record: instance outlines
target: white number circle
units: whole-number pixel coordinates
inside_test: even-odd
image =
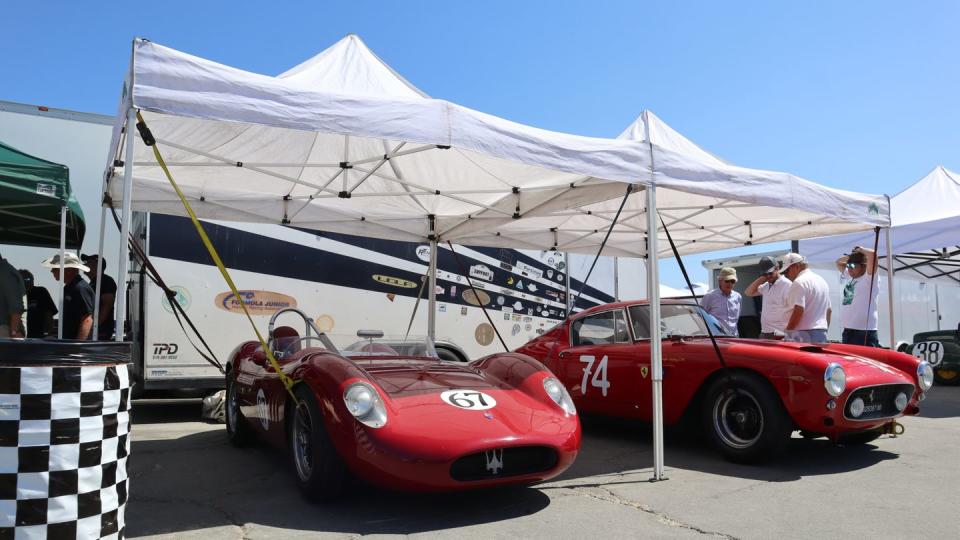
[[[937,341],[915,342],[912,353],[917,358],[926,361],[933,367],[939,366],[943,359],[944,353],[944,348],[941,342]]]
[[[492,408],[496,406],[496,400],[491,396],[485,393],[473,390],[463,389],[443,391],[440,397],[445,403],[458,408],[470,410],[484,410]]]

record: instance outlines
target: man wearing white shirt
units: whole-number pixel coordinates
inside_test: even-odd
[[[793,308],[787,304],[788,295],[792,282],[780,274],[779,266],[775,260],[769,257],[762,257],[759,264],[762,274],[747,287],[743,294],[751,297],[762,296],[761,323],[760,339],[774,339],[779,336],[783,336]]]
[[[855,246],[849,256],[844,256],[837,260],[837,266],[843,276],[843,297],[840,309],[840,318],[843,329],[842,340],[843,344],[850,344],[879,347],[878,332],[878,306],[880,289],[877,282],[876,272],[877,264],[876,254],[871,249]]]
[[[828,285],[822,277],[808,269],[804,257],[796,253],[788,253],[783,260],[783,272],[792,282],[788,297],[788,304],[792,310],[786,329],[786,340],[809,343],[825,343],[832,312]]]

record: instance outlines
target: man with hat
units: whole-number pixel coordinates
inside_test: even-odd
[[[91,335],[95,302],[95,294],[93,290],[80,274],[89,270],[74,253],[66,252],[64,259],[64,273],[62,277],[64,285],[63,323],[63,338],[68,339],[89,340]],[[42,266],[50,269],[55,279],[60,280],[60,253],[56,254],[42,262]]]
[[[879,347],[878,332],[878,306],[880,289],[877,282],[877,259],[874,251],[860,246],[855,246],[850,254],[839,258],[836,264],[841,273],[844,285],[842,302],[840,310],[840,319],[843,329],[842,340],[843,344],[850,344]]]
[[[760,339],[773,339],[778,336],[783,336],[793,307],[787,305],[787,298],[792,282],[780,274],[779,266],[773,258],[765,256],[759,262],[761,275],[746,288],[744,294],[751,297],[762,296],[761,321]]]
[[[710,314],[716,318],[728,335],[738,336],[738,323],[741,306],[741,295],[733,289],[737,281],[737,274],[735,268],[725,267],[720,270],[718,277],[718,287],[704,295],[701,300],[701,307]]]
[[[98,279],[100,282],[100,306],[97,339],[102,340],[110,340],[114,332],[114,306],[117,289],[117,285],[114,279],[105,273],[107,262],[96,254],[89,255],[81,255],[81,259],[90,269],[87,273],[91,288],[96,292]]]
[[[784,257],[782,272],[792,282],[787,299],[787,304],[791,310],[786,329],[786,340],[809,343],[825,343],[832,312],[828,285],[823,278],[809,269],[804,257],[796,253],[789,253]]]

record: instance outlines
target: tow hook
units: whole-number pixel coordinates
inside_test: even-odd
[[[884,434],[891,435],[892,437],[896,437],[902,435],[905,431],[904,425],[894,420],[884,426]]]

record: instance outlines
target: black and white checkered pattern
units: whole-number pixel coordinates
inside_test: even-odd
[[[115,366],[91,365],[64,367],[0,367],[0,540],[17,538],[122,538],[124,533],[124,513],[127,496],[127,458],[130,448],[129,364]]]

